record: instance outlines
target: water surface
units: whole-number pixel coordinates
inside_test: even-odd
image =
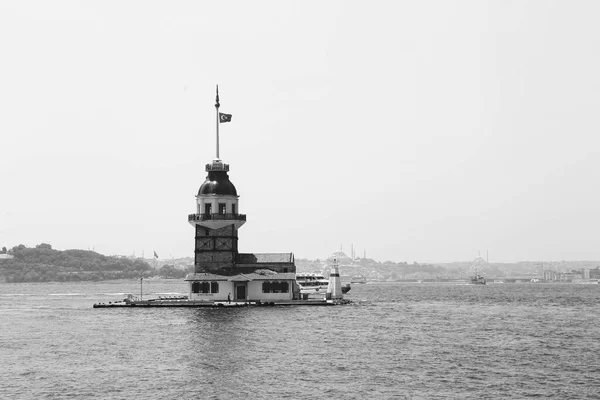
[[[91,283],[0,284],[0,398],[105,399],[181,399],[276,398],[303,399],[326,398],[354,399],[377,398],[600,398],[600,287],[596,285],[550,284],[503,284],[480,286],[443,284],[415,284],[387,283],[355,285],[346,297],[355,304],[341,307],[286,307],[207,309],[92,309],[93,303],[120,300],[128,293],[140,294],[139,280]],[[180,280],[144,281],[144,297],[187,294],[187,285]]]

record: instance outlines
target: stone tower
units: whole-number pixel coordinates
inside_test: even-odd
[[[238,254],[238,229],[246,222],[246,215],[238,214],[239,206],[236,188],[228,177],[229,166],[216,158],[212,163],[206,165],[207,176],[200,188],[196,197],[197,212],[188,216],[188,220],[195,228],[195,273],[206,272],[222,275],[232,275],[236,273],[235,264]]]

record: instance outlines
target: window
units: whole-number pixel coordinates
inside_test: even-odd
[[[210,286],[209,282],[202,282],[200,285],[200,293],[210,293]]]
[[[279,282],[273,282],[273,293],[280,293],[281,291],[281,283]]]
[[[212,210],[212,205],[210,204],[205,204],[205,214],[210,215]]]
[[[192,292],[195,293],[200,293],[204,294],[213,293],[218,293],[219,291],[219,283],[217,282],[194,282],[192,285]]]
[[[219,204],[219,214],[222,215],[226,214],[226,204],[220,203]]]
[[[289,283],[285,281],[281,282],[277,281],[274,282],[266,281],[262,283],[262,289],[263,293],[289,293]]]
[[[265,293],[271,293],[272,291],[272,283],[267,281],[264,281],[262,285],[262,292]]]
[[[236,205],[234,204],[231,205],[231,210],[232,214],[236,214]]]

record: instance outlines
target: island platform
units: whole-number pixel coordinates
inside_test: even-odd
[[[234,301],[229,302],[225,301],[202,301],[183,299],[161,299],[139,300],[127,300],[105,303],[95,303],[92,308],[145,308],[168,307],[191,307],[195,308],[206,307],[211,308],[234,307],[258,307],[281,306],[330,306],[351,304],[351,300],[339,299],[333,300],[319,299],[297,300],[282,300],[266,302],[260,301],[250,301],[246,302]]]

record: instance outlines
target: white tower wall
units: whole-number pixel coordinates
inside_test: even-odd
[[[343,297],[341,281],[337,259],[334,259],[332,263],[327,292],[327,299],[338,300],[343,299]]]

